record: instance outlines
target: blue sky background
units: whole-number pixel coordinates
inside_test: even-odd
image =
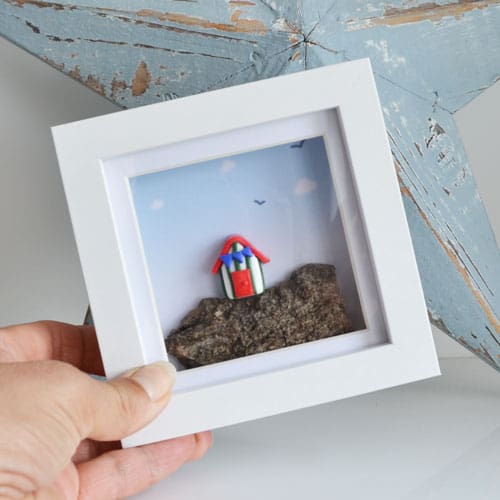
[[[272,261],[263,266],[267,287],[285,279],[301,264],[317,262],[346,266],[346,252],[345,237],[341,225],[323,138],[317,137],[297,143],[281,145],[131,178],[130,184],[160,319],[165,334],[177,326],[182,318],[204,297],[224,296],[219,277],[211,274],[211,269],[226,238],[233,234],[241,234]]]

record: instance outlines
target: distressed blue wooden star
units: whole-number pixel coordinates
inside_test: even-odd
[[[277,75],[367,56],[371,57],[424,288],[431,321],[497,369],[500,365],[500,254],[472,176],[453,116],[455,112],[495,82],[500,76],[500,0],[371,1],[335,0],[80,0],[77,4],[67,0],[0,0],[0,33],[27,50],[125,108],[133,107]]]

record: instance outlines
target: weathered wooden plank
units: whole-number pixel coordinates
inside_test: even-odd
[[[424,287],[429,313],[434,323],[496,368],[500,368],[500,255],[455,126],[453,113],[500,78],[500,0],[463,0],[368,2],[345,0],[203,0],[142,0],[138,1],[90,0],[74,3],[67,0],[0,0],[0,33],[57,68],[124,107],[132,107],[286,73],[367,56],[372,60]]]

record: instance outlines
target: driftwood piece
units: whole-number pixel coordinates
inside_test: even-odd
[[[262,294],[238,300],[232,300],[225,298],[205,298],[184,319],[179,328],[170,333],[166,341],[167,353],[176,357],[185,367],[195,367],[219,362],[330,337],[351,331],[351,324],[346,314],[343,300],[337,288],[334,266],[325,264],[308,264],[294,271],[289,280],[266,290]]]

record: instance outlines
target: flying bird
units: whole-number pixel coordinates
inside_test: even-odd
[[[259,205],[260,206],[266,203],[266,200],[256,200],[255,198],[254,203],[255,203]]]

